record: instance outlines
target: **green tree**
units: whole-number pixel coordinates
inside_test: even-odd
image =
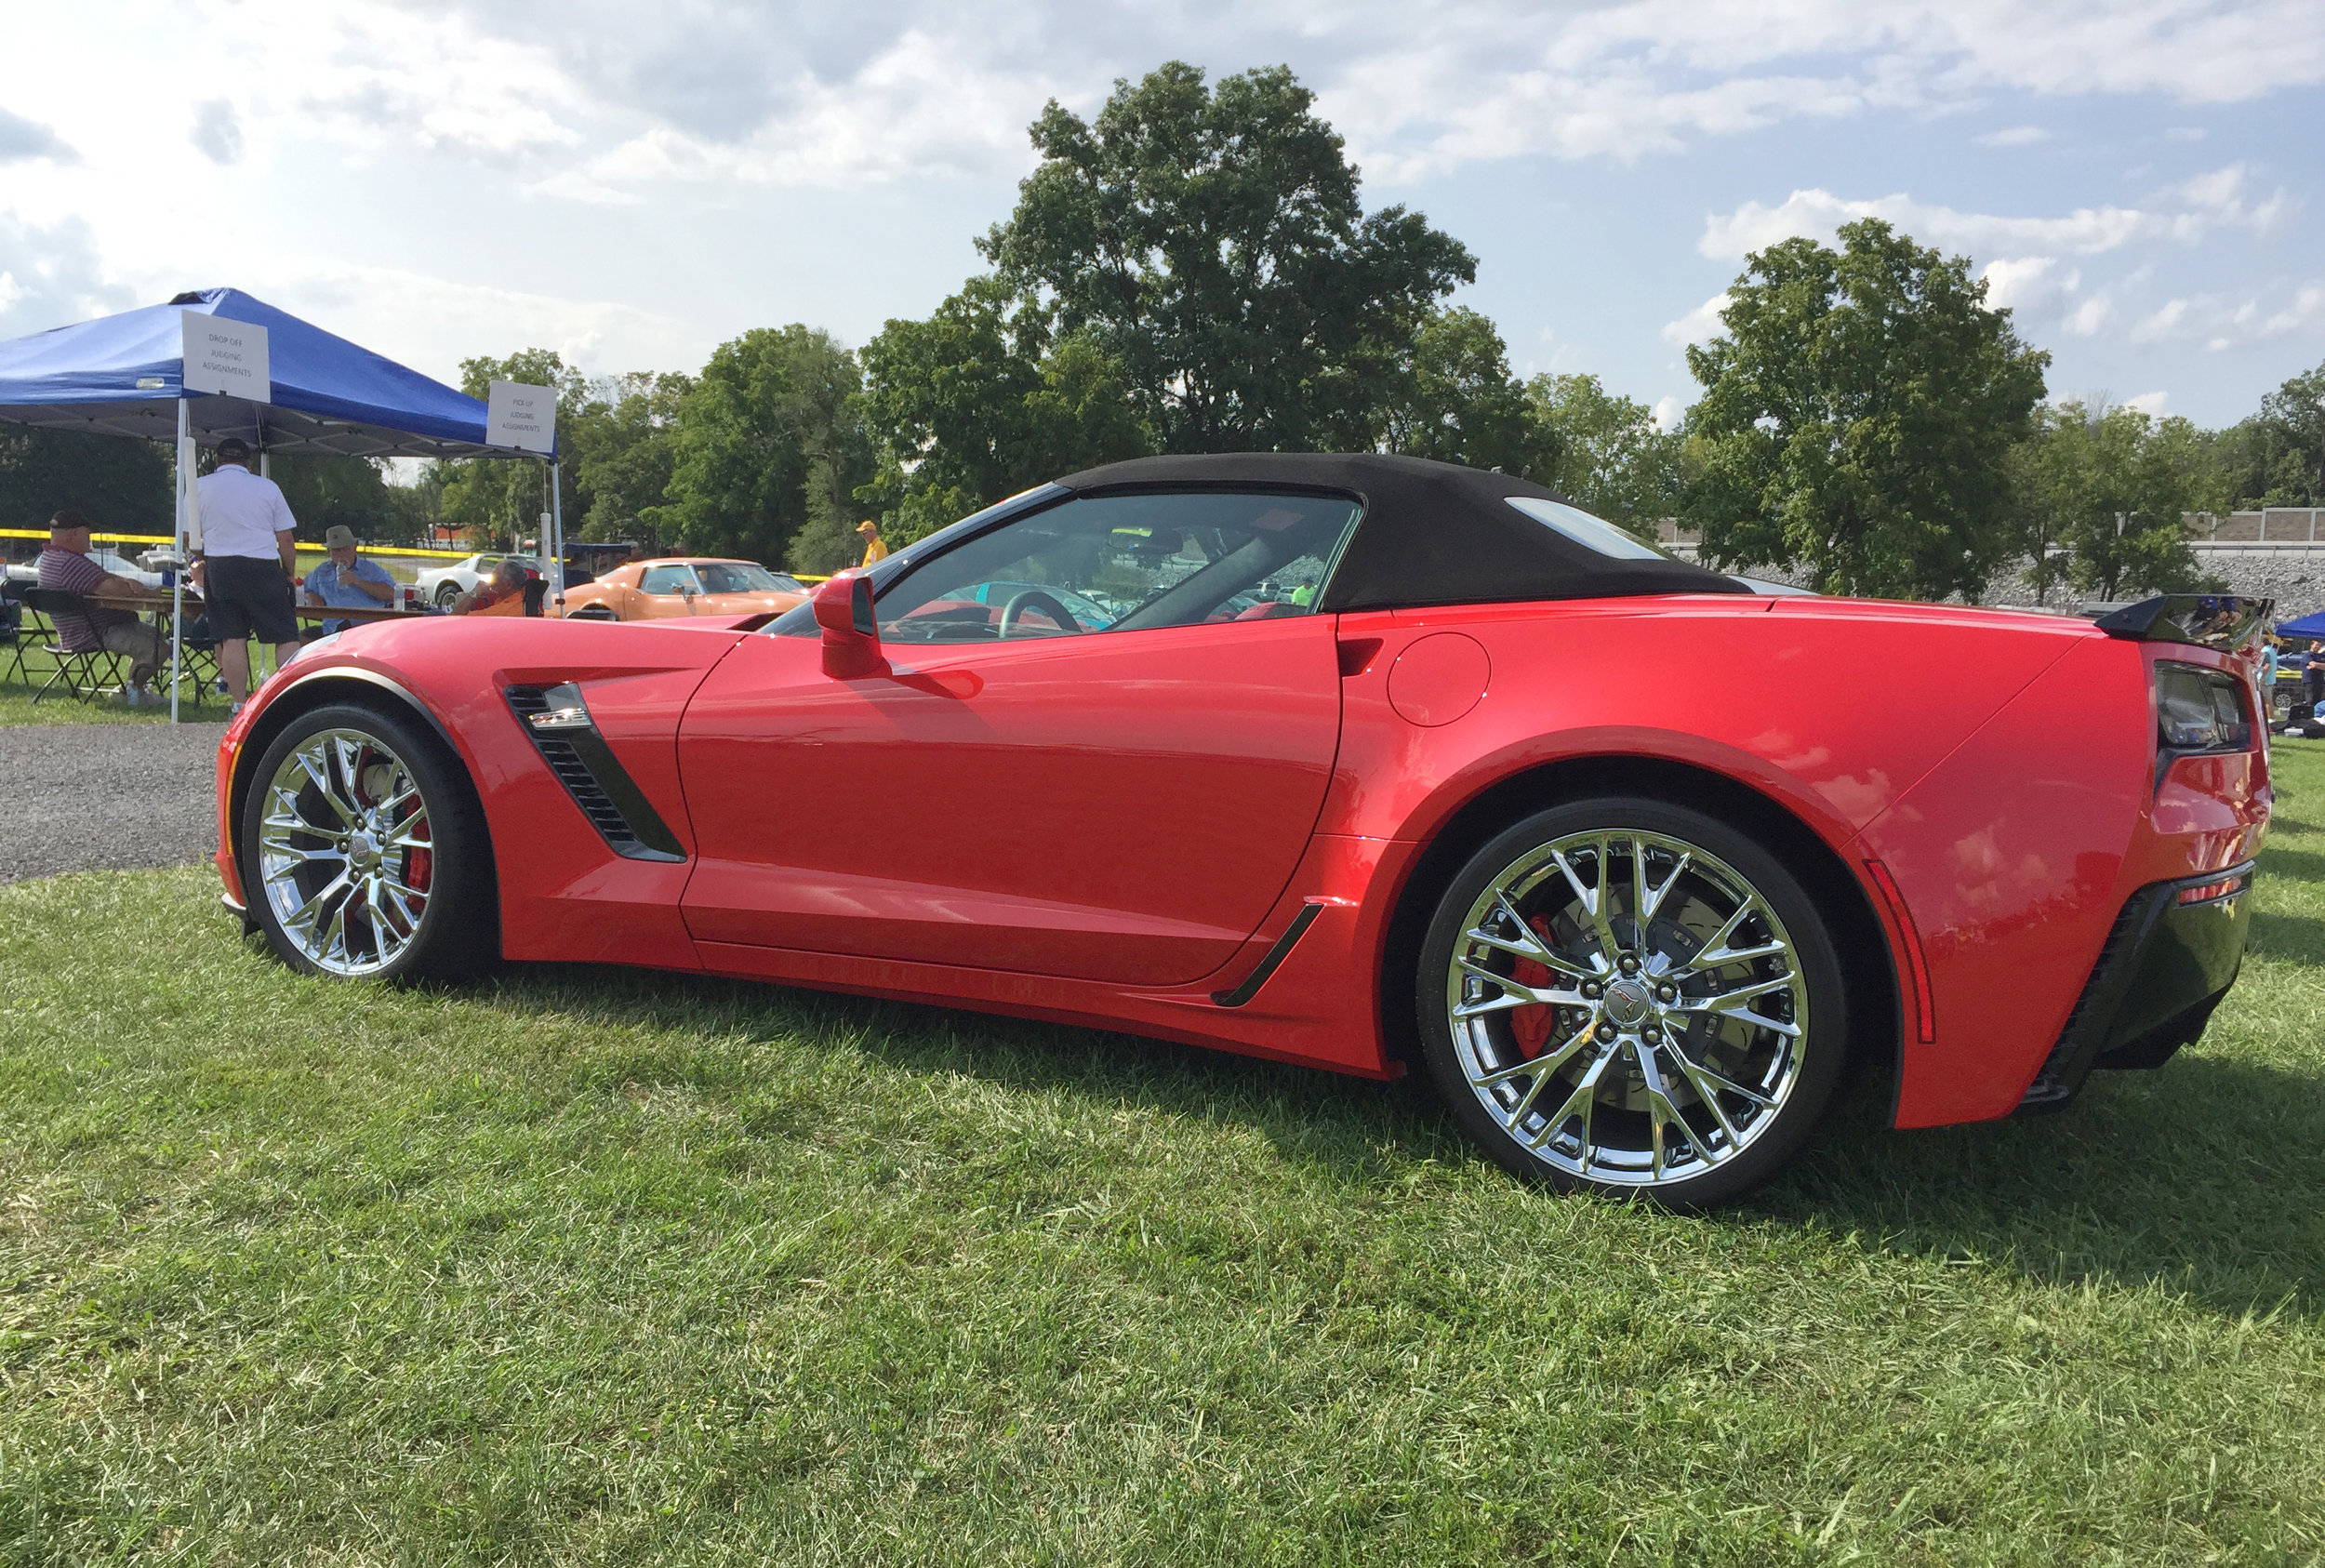
[[[429,540],[441,521],[445,464],[432,463],[412,465],[416,471],[402,478],[389,474],[388,492],[392,520],[388,537],[400,542],[419,543]]]
[[[1466,307],[1434,310],[1423,320],[1392,380],[1396,391],[1381,409],[1379,444],[1388,451],[1515,473],[1547,484],[1560,464],[1562,445],[1557,433],[1541,420],[1524,385],[1510,376],[1504,341],[1488,317]]]
[[[576,537],[594,540],[643,539],[654,533],[647,516],[666,504],[676,460],[676,435],[681,406],[693,379],[683,374],[637,372],[593,380],[568,430],[561,430],[561,445],[571,445],[577,481],[566,516]]]
[[[1976,597],[2013,547],[2007,462],[2042,396],[2047,354],[2019,341],[2007,311],[1989,309],[1965,258],[1945,258],[1870,218],[1842,227],[1839,253],[1809,238],[1789,239],[1750,257],[1723,312],[1725,335],[1688,351],[1691,370],[1707,391],[1688,418],[1704,466],[1689,493],[1687,514],[1703,528],[1705,556],[1717,564],[1806,566],[1827,591],[1925,598]]]
[[[1659,430],[1650,406],[1606,391],[1596,375],[1543,375],[1535,376],[1526,388],[1537,421],[1558,440],[1560,461],[1544,481],[1587,510],[1652,539],[1657,523],[1676,515],[1681,504],[1680,434]]]
[[[69,508],[82,512],[105,531],[168,536],[173,530],[173,490],[169,449],[159,443],[0,424],[0,527],[45,530],[53,513]]]
[[[2219,500],[2225,506],[2312,506],[2325,504],[2325,363],[2288,380],[2264,398],[2260,411],[2215,437]]]
[[[671,530],[688,550],[737,555],[807,571],[825,562],[849,525],[856,489],[870,476],[871,461],[858,406],[861,376],[855,357],[822,330],[795,325],[779,329],[756,328],[717,348],[699,375],[679,399],[667,504],[645,512],[645,521]],[[801,555],[786,556],[802,529]]]
[[[2026,549],[2034,561],[2026,575],[2041,597],[2062,580],[2092,597],[2109,601],[2142,591],[2183,591],[2203,586],[2205,580],[2189,544],[2183,519],[2199,499],[2207,458],[2203,435],[2185,418],[2157,419],[2134,408],[2096,409],[2070,401],[2043,411],[2036,433],[2015,458],[2014,477],[2021,487],[2020,507],[2029,525]]]
[[[862,350],[864,422],[875,445],[876,474],[859,494],[887,512],[885,534],[892,543],[903,543],[1033,485],[1088,466],[1152,451],[1152,435],[1127,397],[1121,368],[1083,334],[1055,340],[1045,312],[990,277],[974,278],[924,321],[892,320]]]
[[[297,523],[299,540],[318,543],[328,527],[348,526],[361,541],[374,542],[398,538],[401,516],[379,463],[363,457],[287,453],[272,457],[267,464],[270,475],[281,487]]]
[[[1022,182],[1016,209],[979,245],[1005,285],[1053,311],[1059,334],[1082,333],[1121,370],[1134,405],[1164,451],[1372,446],[1379,427],[1384,371],[1402,359],[1437,300],[1475,273],[1468,251],[1401,206],[1364,216],[1341,139],[1311,112],[1312,97],[1285,67],[1253,71],[1207,86],[1202,70],[1173,60],[1134,85],[1123,79],[1092,123],[1051,102],[1030,129],[1042,164]]]

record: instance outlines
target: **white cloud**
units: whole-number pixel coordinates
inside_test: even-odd
[[[2021,125],[1998,130],[1975,138],[1979,145],[1992,148],[2009,148],[2038,144],[2049,140],[2052,134],[2046,128],[2032,125]]]
[[[1667,395],[1657,400],[1654,406],[1653,417],[1656,429],[1667,432],[1677,428],[1683,418],[1685,409],[1680,399],[1674,395]]]
[[[2066,332],[2081,337],[2095,337],[2112,324],[2117,314],[2115,303],[2108,294],[2102,290],[2084,299],[2066,312],[2061,324]]]
[[[2132,326],[2130,339],[2136,343],[2151,342],[2165,338],[2178,335],[2191,310],[2191,300],[2185,299],[2174,299]]]
[[[46,126],[0,108],[0,165],[24,160],[46,159],[69,163],[76,158],[75,153]]]
[[[844,87],[806,79],[797,83],[786,111],[739,140],[723,140],[664,125],[652,126],[579,168],[565,171],[540,183],[543,193],[598,201],[626,199],[627,193],[659,180],[829,187],[915,175],[1007,173],[1030,160],[1023,126],[1052,88],[1031,73],[964,81],[944,42],[916,30],[897,40]]]
[[[14,211],[0,210],[0,339],[32,332],[118,310],[135,301],[133,296],[106,276],[87,225],[72,219],[49,226],[30,222]]]
[[[2144,345],[2186,341],[2217,352],[2287,337],[2325,332],[2325,282],[2310,281],[2281,291],[2272,302],[2258,294],[2203,293],[2173,297],[2134,322],[2129,333],[2132,341]]]
[[[2120,400],[2123,406],[2138,410],[2153,418],[2160,418],[2165,415],[2169,399],[2169,392],[2159,390],[2131,396]]]
[[[1994,308],[2025,311],[2048,304],[2063,294],[2074,292],[2080,285],[2079,270],[2061,270],[2055,257],[2039,256],[1999,259],[1988,263],[1979,275],[1987,286],[1987,303]]]
[[[2017,0],[1599,0],[1552,7],[1521,0],[1348,0],[1328,7],[1285,0],[1195,0],[1167,12],[1056,0],[1007,0],[975,7],[922,0],[855,7],[723,0],[643,9],[623,0],[574,0],[545,28],[538,7],[514,0],[349,0],[323,8],[289,0],[205,0],[182,8],[186,80],[246,80],[266,89],[239,106],[247,134],[296,125],[361,147],[412,143],[488,160],[523,161],[535,189],[597,199],[653,179],[819,187],[923,172],[1008,172],[1029,161],[1022,128],[1049,97],[1093,108],[1112,80],[1177,54],[1220,66],[1292,59],[1373,179],[1394,181],[1523,154],[1632,160],[1788,121],[1855,117],[1881,108],[1931,115],[1980,106],[2002,92],[2059,99],[2136,92],[2193,103],[2242,101],[2325,80],[2325,37],[2303,0],[2065,0],[2033,8]],[[1988,133],[1989,145],[2024,146],[2048,133],[2026,124]]]
[[[193,144],[215,164],[231,165],[240,161],[243,151],[241,126],[233,105],[223,99],[208,100],[197,107],[192,137]]]
[[[1661,330],[1661,336],[1667,341],[1677,344],[1699,344],[1720,335],[1724,329],[1722,313],[1730,301],[1730,296],[1724,291],[1708,299],[1686,315],[1666,324]]]
[[[535,292],[468,283],[398,269],[307,258],[272,260],[242,274],[241,285],[282,309],[328,326],[330,330],[455,385],[459,359],[479,352],[479,345],[536,345],[556,349],[567,361],[594,372],[696,361],[703,350],[686,326],[674,318],[612,301],[565,299]]]
[[[2239,227],[2265,233],[2282,216],[2289,200],[2281,191],[2256,204],[2248,201],[2248,167],[2239,163],[2197,177],[2161,193],[2158,207],[2085,206],[2057,217],[2025,217],[1975,213],[1919,202],[1902,193],[1868,199],[1844,198],[1822,188],[1797,190],[1775,206],[1747,201],[1728,214],[1708,217],[1697,249],[1715,259],[1737,259],[1784,239],[1805,235],[1829,243],[1840,226],[1867,217],[1882,219],[1923,242],[1952,252],[2063,251],[2088,255],[2113,251],[2140,239],[2172,239],[2192,244],[2215,229]]]
[[[2291,302],[2265,318],[2261,328],[2263,335],[2276,337],[2325,326],[2325,284],[2312,283],[2300,287]]]
[[[1489,3],[1353,7],[1322,33],[1359,52],[1341,74],[1324,79],[1326,104],[1373,168],[1404,179],[1514,152],[1628,159],[1790,119],[1848,116],[1884,107],[1929,114],[1974,106],[2000,90],[2058,98],[2141,92],[2193,103],[2243,101],[2325,79],[2325,37],[2305,0],[2172,0],[2132,8],[2104,0],[2067,0],[2033,8],[2014,0],[1783,0],[1779,4],[1661,0],[1558,7]]]

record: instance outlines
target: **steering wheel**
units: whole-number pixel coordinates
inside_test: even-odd
[[[1008,639],[1016,626],[1021,611],[1028,606],[1039,609],[1055,620],[1061,630],[1079,634],[1083,630],[1079,623],[1051,593],[1037,588],[1029,588],[1013,594],[1003,606],[999,622],[999,637]]]

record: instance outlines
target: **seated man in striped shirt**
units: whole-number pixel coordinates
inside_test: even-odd
[[[167,656],[163,632],[140,621],[133,612],[91,605],[84,616],[60,612],[54,618],[60,645],[68,653],[89,653],[104,650],[126,656],[132,662],[122,700],[131,707],[147,699],[146,686]],[[93,523],[81,513],[69,510],[58,512],[51,520],[48,542],[37,560],[37,584],[41,589],[64,591],[86,597],[106,591],[143,592],[143,585],[106,571],[88,556]]]

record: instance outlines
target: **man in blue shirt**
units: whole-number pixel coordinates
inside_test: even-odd
[[[326,530],[325,541],[329,558],[308,573],[304,584],[307,604],[326,607],[376,608],[392,602],[395,591],[394,578],[377,564],[360,559],[354,535],[345,525],[334,525]],[[323,630],[328,633],[345,630],[354,622],[343,619],[324,621]]]

